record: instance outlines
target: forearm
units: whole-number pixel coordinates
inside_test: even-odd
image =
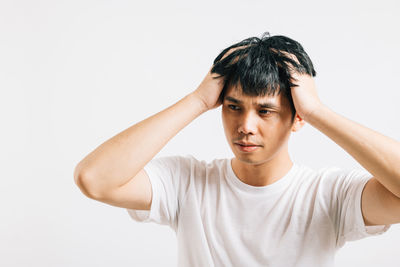
[[[326,135],[345,150],[369,172],[384,186],[396,196],[400,197],[400,143],[392,139],[348,119],[334,112],[327,107],[322,105],[319,109],[312,113],[306,120],[306,121]]]
[[[75,173],[75,179],[80,179],[81,184],[85,184],[97,192],[111,188],[115,188],[126,183],[136,175],[166,144],[172,138],[188,124],[200,115],[206,111],[202,102],[191,93],[173,105],[150,117],[135,124],[103,143],[81,161],[76,168]]]

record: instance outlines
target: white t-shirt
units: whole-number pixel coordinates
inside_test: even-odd
[[[216,159],[209,163],[198,160],[191,155],[154,158],[143,168],[149,176],[152,187],[153,196],[150,210],[127,210],[132,219],[141,222],[151,222],[168,225],[176,232],[178,245],[178,266],[186,267],[205,266],[259,266],[288,267],[292,266],[317,267],[334,266],[334,254],[346,242],[384,233],[389,229],[390,225],[374,226],[365,226],[361,211],[361,194],[365,184],[373,176],[363,169],[346,170],[334,167],[315,171],[303,165],[295,163],[286,175],[272,184],[260,187],[248,185],[240,180],[233,171],[230,159]]]

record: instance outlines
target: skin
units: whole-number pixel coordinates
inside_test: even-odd
[[[293,123],[291,119],[292,113],[290,108],[288,99],[282,94],[271,96],[263,96],[256,97],[244,95],[241,90],[240,85],[236,87],[231,87],[228,89],[222,104],[222,118],[225,135],[235,157],[231,162],[233,171],[240,180],[245,183],[254,186],[265,186],[275,182],[281,178],[289,171],[293,164],[288,152],[288,142],[291,132],[297,131],[304,125],[304,121],[297,115]],[[261,146],[253,152],[242,152],[234,142],[242,141],[254,143]],[[278,106],[275,108],[260,108],[257,103],[271,102]],[[231,97],[243,102],[241,103],[234,103],[226,98]]]
[[[226,138],[235,156],[231,163],[233,171],[240,180],[247,184],[255,186],[265,186],[277,181],[281,178],[289,171],[293,164],[289,156],[288,149],[288,141],[291,133],[300,130],[305,122],[303,118],[319,106],[320,102],[314,87],[306,93],[314,98],[307,97],[301,97],[298,93],[294,95],[299,98],[294,103],[297,113],[292,124],[291,121],[291,112],[288,101],[282,94],[273,96],[255,97],[251,97],[243,95],[240,88],[236,86],[228,88],[226,93],[224,99],[219,98],[224,84],[223,79],[216,74],[210,73],[211,67],[206,76],[198,87],[193,93],[204,105],[204,110],[209,110],[214,109],[222,105],[222,117]],[[233,143],[241,140],[258,144],[261,146],[256,151],[244,153]],[[262,114],[255,104],[256,102],[272,101],[279,107],[276,109],[269,109],[270,115]],[[240,111],[232,110],[229,105],[235,104],[225,100],[229,96],[233,97],[243,102],[239,107]],[[296,84],[301,84],[303,87],[313,85],[313,80],[307,80],[301,79],[293,73],[293,77],[296,79]],[[223,58],[227,56],[240,47],[229,50]],[[295,56],[291,56],[296,60]],[[305,89],[300,88],[300,91]]]

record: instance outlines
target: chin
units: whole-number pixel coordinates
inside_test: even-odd
[[[255,157],[239,155],[235,155],[236,159],[244,163],[251,164],[257,164],[261,162]]]

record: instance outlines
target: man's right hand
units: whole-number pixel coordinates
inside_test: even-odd
[[[220,97],[222,91],[225,84],[224,77],[218,77],[219,75],[215,73],[211,73],[212,66],[209,71],[201,83],[195,91],[192,93],[201,100],[204,104],[206,110],[210,110],[219,107],[223,101]],[[226,57],[233,52],[238,49],[244,48],[246,46],[240,46],[238,47],[232,48],[228,51],[225,54],[221,59],[222,61]]]
[[[222,100],[220,97],[222,90],[224,86],[224,77],[215,78],[219,75],[211,72],[212,66],[209,71],[201,83],[198,88],[192,93],[201,100],[205,107],[206,111],[216,108],[222,104]]]

